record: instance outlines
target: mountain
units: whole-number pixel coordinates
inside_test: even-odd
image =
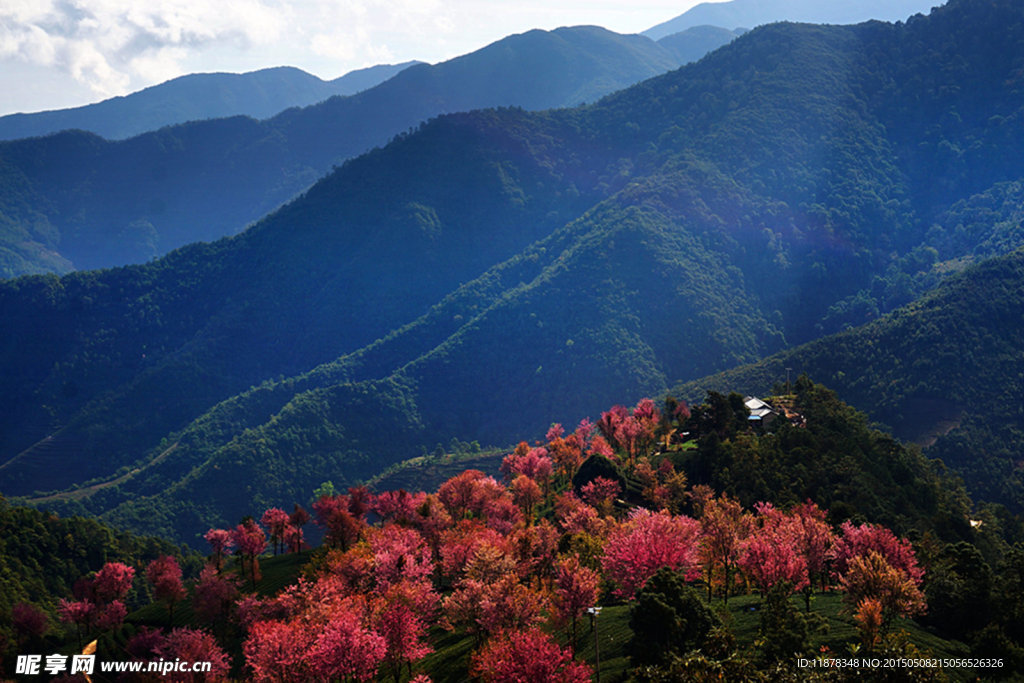
[[[708,390],[727,390],[763,394],[787,375],[786,367],[826,383],[846,400],[866,411],[872,418],[893,429],[898,437],[921,444],[929,456],[939,458],[963,478],[973,498],[1002,503],[1017,513],[1024,511],[1024,470],[1021,458],[1024,447],[1019,396],[1024,395],[1024,353],[1019,342],[1024,336],[1024,321],[1018,311],[1024,296],[1024,249],[988,260],[950,278],[921,299],[871,323],[776,354],[757,363],[677,387],[678,396],[701,397]]]
[[[918,13],[928,13],[937,3],[933,0],[859,0],[852,2],[845,0],[729,0],[725,2],[705,2],[697,5],[681,15],[649,29],[642,34],[656,40],[694,27],[706,25],[733,28],[751,28],[765,24],[782,21],[822,24],[852,24],[873,20],[896,22]]]
[[[0,338],[0,380],[7,389],[0,412],[0,490],[47,506],[104,515],[107,520],[185,539],[261,505],[303,501],[320,481],[350,484],[453,437],[497,446],[537,437],[553,419],[569,424],[608,407],[748,362],[896,309],[969,261],[1004,255],[1020,245],[1019,204],[1024,138],[1019,74],[1024,70],[1024,8],[1009,0],[984,4],[959,0],[905,23],[832,27],[775,23],[749,32],[698,62],[576,109],[537,112],[503,109],[439,117],[383,147],[345,163],[303,195],[236,237],[186,247],[150,264],[93,273],[23,278],[0,284],[0,316],[16,333]]]
[[[731,30],[713,26],[696,26],[663,37],[657,40],[658,45],[670,51],[682,65],[699,60],[707,54],[730,42],[744,33],[746,29],[737,29]]]
[[[677,66],[674,55],[643,36],[623,36],[595,27],[578,27],[513,35],[473,53],[436,65],[419,64],[375,87],[349,97],[335,97],[310,107],[290,109],[264,122],[242,117],[182,124],[115,143],[78,131],[0,144],[0,276],[94,268],[144,262],[190,242],[211,240],[237,232],[302,191],[334,166],[440,114],[496,106],[517,106],[538,110],[586,102]]]
[[[259,119],[268,118],[286,109],[311,105],[337,95],[351,95],[379,84],[418,62],[408,62],[396,65],[381,65],[353,71],[331,81],[325,81],[294,67],[277,67],[240,74],[222,73],[192,74],[176,78],[131,94],[80,107],[27,114],[20,113],[0,117],[0,140],[43,136],[64,130],[75,129],[94,133],[110,140],[126,139],[167,126],[192,121],[241,115]]]

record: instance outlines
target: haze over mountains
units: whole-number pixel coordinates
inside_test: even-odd
[[[234,238],[187,247],[151,264],[101,272],[13,280],[0,285],[0,317],[17,333],[0,340],[0,380],[7,389],[0,417],[0,491],[185,539],[257,507],[304,499],[324,478],[346,485],[451,438],[499,445],[536,437],[554,420],[570,423],[618,401],[637,399],[869,320],[907,303],[968,262],[1009,253],[1022,244],[1018,203],[1024,145],[1020,73],[1024,73],[1024,9],[1015,2],[955,0],[926,18],[843,27],[776,24],[751,31],[698,63],[646,81],[594,104],[557,111],[490,110],[442,117],[338,168],[299,198]],[[1018,295],[1014,261],[1003,277],[962,280]],[[897,386],[920,364],[909,351],[890,370]],[[968,468],[986,452],[955,427]],[[993,338],[1017,334],[992,312]],[[929,360],[937,374],[958,361],[953,353]],[[992,393],[1007,397],[1014,388],[994,372]],[[923,383],[907,396],[936,399]],[[949,306],[956,296],[936,294],[933,306]],[[33,493],[70,488],[55,499]],[[992,352],[1016,353],[1000,341]],[[910,324],[928,317],[901,313]]]
[[[580,104],[673,68],[691,57],[684,38],[664,47],[642,36],[623,36],[595,27],[576,27],[511,36],[475,52],[437,65],[417,64],[375,87],[349,97],[335,97],[308,107],[290,109],[261,122],[245,117],[202,121],[169,127],[123,141],[109,142],[89,133],[73,132],[0,144],[0,276],[94,268],[143,262],[189,242],[210,240],[235,233],[302,191],[334,166],[438,114],[495,106],[517,106],[536,110]],[[701,48],[732,39],[733,33],[699,36]]]
[[[842,0],[731,0],[727,2],[705,2],[697,5],[681,15],[648,29],[643,34],[655,40],[698,26],[712,26],[730,28],[750,28],[773,22],[784,21],[821,24],[852,24],[872,20],[895,22],[919,13],[927,14],[932,7],[941,4],[933,0],[860,0],[853,2]]]
[[[267,118],[291,107],[311,105],[337,95],[351,95],[379,84],[417,62],[407,62],[396,65],[381,65],[353,71],[329,82],[292,67],[269,68],[242,74],[220,73],[189,74],[128,95],[80,107],[27,114],[13,114],[0,117],[0,139],[5,140],[46,135],[69,129],[85,130],[110,140],[124,139],[170,125],[199,120],[243,115],[258,119]]]

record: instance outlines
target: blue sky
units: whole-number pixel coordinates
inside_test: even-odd
[[[433,63],[470,52],[507,35],[535,28],[551,29],[566,25],[595,24],[622,33],[639,32],[681,14],[698,0],[480,0],[157,0],[3,0],[0,4],[0,114],[76,106],[135,91],[186,73],[217,71],[241,72],[279,65],[296,66],[328,80],[364,66],[417,59]]]

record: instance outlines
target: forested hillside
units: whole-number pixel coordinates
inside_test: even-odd
[[[435,116],[485,107],[516,106],[539,110],[589,101],[680,65],[675,53],[642,36],[626,36],[587,26],[513,35],[474,52],[436,65],[419,64],[364,92],[286,111],[262,122],[241,116],[182,124],[113,143],[79,130],[0,144],[0,277],[144,263],[185,244],[233,235],[313,184],[337,164],[373,148]]]
[[[974,510],[961,485],[918,451],[866,426],[866,418],[803,376],[787,394],[765,397],[785,417],[756,425],[742,395],[710,393],[700,405],[643,398],[632,408],[618,404],[571,429],[554,423],[540,441],[489,454],[496,476],[458,467],[435,479],[421,475],[411,488],[319,485],[306,505],[276,499],[269,507],[250,504],[240,522],[209,528],[199,542],[209,557],[196,578],[194,557],[113,557],[66,588],[51,588],[59,622],[30,602],[13,607],[10,651],[76,652],[95,638],[97,663],[127,656],[135,661],[210,662],[206,680],[303,681],[345,676],[358,681],[590,681],[843,681],[879,680],[881,668],[909,681],[1009,680],[1024,671],[1020,618],[1024,605],[1021,521],[1005,526],[988,510]],[[39,530],[30,510],[14,509],[13,549]],[[425,476],[442,458],[426,457],[408,470]],[[0,673],[10,672],[9,658],[2,658]]]
[[[1010,255],[988,261],[948,280],[927,296],[872,323],[777,354],[757,363],[684,385],[676,391],[681,396],[700,397],[706,389],[765,392],[785,376],[787,367],[829,383],[841,396],[894,430],[897,436],[926,445],[928,455],[939,458],[963,477],[973,498],[1003,503],[1017,513],[1024,512],[1024,481],[1020,455],[1024,448],[1019,397],[1024,391],[1024,353],[1019,342],[1024,336],[1024,321],[1017,311],[1024,296],[1024,251],[1018,250]]]
[[[0,286],[0,315],[19,333],[2,339],[0,376],[8,390],[0,417],[0,490],[45,504],[100,513],[137,527],[166,529],[186,504],[196,514],[174,530],[186,536],[213,522],[233,521],[244,502],[295,498],[328,477],[347,485],[451,438],[501,445],[541,432],[552,419],[571,424],[615,401],[631,401],[881,315],[912,300],[971,259],[1006,253],[1020,245],[1012,198],[1024,174],[1020,82],[1024,67],[1024,8],[1015,2],[959,0],[902,24],[870,23],[851,27],[778,24],[751,31],[697,63],[579,108],[536,113],[506,109],[442,117],[378,150],[346,163],[299,198],[237,237],[183,249],[144,267],[14,280]],[[907,357],[901,363],[955,364],[955,359]]]

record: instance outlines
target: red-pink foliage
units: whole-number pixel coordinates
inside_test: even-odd
[[[777,584],[784,582],[795,592],[808,584],[806,559],[800,552],[800,523],[796,518],[787,515],[767,504],[759,504],[757,522],[748,537],[741,542],[739,566],[764,594]]]
[[[195,681],[212,681],[227,680],[230,669],[230,662],[226,653],[221,649],[212,635],[202,630],[187,628],[177,628],[170,632],[159,650],[159,654],[166,660],[179,659],[186,662],[209,662],[211,666],[210,671],[205,673],[176,672],[173,680],[188,683]]]
[[[617,595],[631,599],[657,570],[664,567],[686,571],[688,578],[697,578],[699,574],[695,567],[697,544],[700,538],[700,522],[685,516],[675,516],[662,512],[653,512],[643,509],[636,509],[626,521],[616,526],[610,531],[601,562],[606,575],[619,586],[615,591]]]
[[[25,638],[41,638],[48,629],[47,617],[45,613],[30,603],[20,602],[11,607],[11,623],[16,633]]]
[[[574,633],[576,620],[584,614],[587,609],[596,605],[599,596],[600,576],[594,571],[580,564],[578,557],[572,556],[556,562],[554,591],[552,601],[557,621],[562,624],[572,623]]]
[[[313,504],[317,524],[325,529],[325,542],[330,546],[346,549],[358,541],[366,525],[361,516],[353,515],[350,508],[350,501],[347,496],[337,495],[335,496],[323,496]]]
[[[123,599],[131,588],[136,569],[119,562],[107,562],[97,573],[92,583],[92,592],[97,602],[102,603]]]
[[[342,609],[335,612],[331,619],[317,636],[308,654],[311,667],[319,679],[330,680],[339,677],[349,677],[362,681],[370,681],[374,679],[378,666],[387,653],[387,643],[383,636],[362,626],[358,615],[350,611]]]
[[[453,477],[441,485],[437,495],[453,517],[460,518],[470,514],[478,516],[483,515],[488,503],[500,498],[508,496],[508,492],[493,478],[477,470],[467,470],[462,473]]]
[[[517,574],[522,577],[534,574],[544,576],[549,575],[558,545],[558,532],[548,520],[542,519],[537,524],[527,527],[519,527],[510,534],[509,541],[513,550]]]
[[[266,549],[267,545],[265,532],[252,519],[248,519],[239,525],[232,531],[232,540],[240,552],[247,556],[254,557],[263,553]]]
[[[384,523],[393,522],[404,524],[409,524],[415,518],[417,509],[425,498],[425,494],[412,495],[403,490],[387,491],[378,494],[374,499],[373,510],[381,519]]]
[[[262,516],[260,521],[269,531],[275,554],[279,551],[280,545],[284,538],[285,531],[290,521],[290,515],[280,508],[270,508],[265,511]]]
[[[252,675],[252,680],[262,683],[301,683],[315,678],[307,656],[307,652],[313,633],[308,627],[277,621],[257,621],[251,625],[248,637],[243,644],[243,654]]]
[[[387,657],[394,670],[398,670],[403,662],[415,662],[434,650],[427,640],[429,626],[433,622],[440,598],[428,582],[404,581],[390,586],[373,601],[371,621],[374,628],[387,642]]]
[[[505,535],[509,534],[513,528],[523,523],[523,514],[510,495],[503,490],[501,495],[488,499],[481,511],[482,516],[487,526]]]
[[[151,661],[160,657],[160,652],[165,646],[166,638],[160,630],[142,626],[138,632],[129,639],[124,648],[131,658],[138,661]]]
[[[829,559],[832,554],[837,539],[836,535],[826,520],[826,512],[809,500],[804,503],[794,506],[791,512],[798,526],[798,539],[799,551],[803,556],[807,569],[809,583],[813,582],[816,578],[824,576]]]
[[[604,531],[604,523],[596,510],[579,499],[571,490],[558,496],[555,502],[556,520],[563,532],[567,534],[576,534],[585,533],[601,536]]]
[[[909,541],[896,537],[891,530],[884,527],[867,524],[856,526],[850,521],[846,521],[840,526],[841,536],[835,544],[833,555],[835,572],[841,577],[845,574],[849,565],[853,558],[866,555],[873,549],[892,567],[903,572],[917,587],[923,582],[924,570],[917,563],[913,549]]]
[[[598,476],[586,484],[581,488],[582,499],[599,510],[606,507],[621,493],[621,486],[617,481],[609,479],[605,477]]]
[[[284,530],[283,540],[289,552],[296,553],[300,552],[304,546],[304,533],[301,527],[289,523]]]
[[[175,557],[165,555],[157,558],[148,564],[145,571],[147,580],[153,585],[155,599],[166,602],[173,610],[173,605],[188,595],[182,582],[182,571]]]
[[[508,538],[494,529],[483,526],[478,520],[462,520],[453,528],[443,533],[441,537],[440,553],[442,570],[447,576],[454,577],[460,576],[470,564],[475,554],[483,547],[493,548],[496,554],[502,556],[512,556]]]
[[[220,570],[224,556],[228,554],[234,546],[234,542],[230,531],[223,529],[211,529],[204,535],[204,539],[210,544],[215,566]]]
[[[592,670],[584,664],[573,662],[569,651],[560,647],[552,638],[538,629],[531,629],[526,631],[513,631],[489,641],[482,650],[473,656],[471,663],[471,674],[487,683],[521,682],[540,683],[583,683],[591,681]]]
[[[532,517],[533,509],[535,505],[543,500],[544,496],[542,489],[534,480],[527,476],[520,474],[514,480],[511,487],[514,500],[517,505],[519,505],[523,512],[528,517]]]
[[[60,620],[65,623],[72,623],[80,626],[87,627],[92,623],[96,615],[97,605],[89,600],[70,601],[62,598],[59,603],[58,608],[58,615]]]
[[[194,588],[193,599],[193,608],[196,614],[205,622],[213,622],[228,617],[231,609],[239,593],[234,580],[217,573],[215,567],[207,566],[202,570]]]
[[[94,624],[101,629],[107,630],[116,628],[122,624],[127,614],[127,609],[124,603],[120,600],[114,600],[106,604],[100,606],[97,611]]]
[[[429,578],[434,568],[431,552],[421,535],[414,529],[391,524],[371,531],[368,535],[368,540],[373,559],[373,572],[377,587],[382,590],[403,580],[421,581]]]

